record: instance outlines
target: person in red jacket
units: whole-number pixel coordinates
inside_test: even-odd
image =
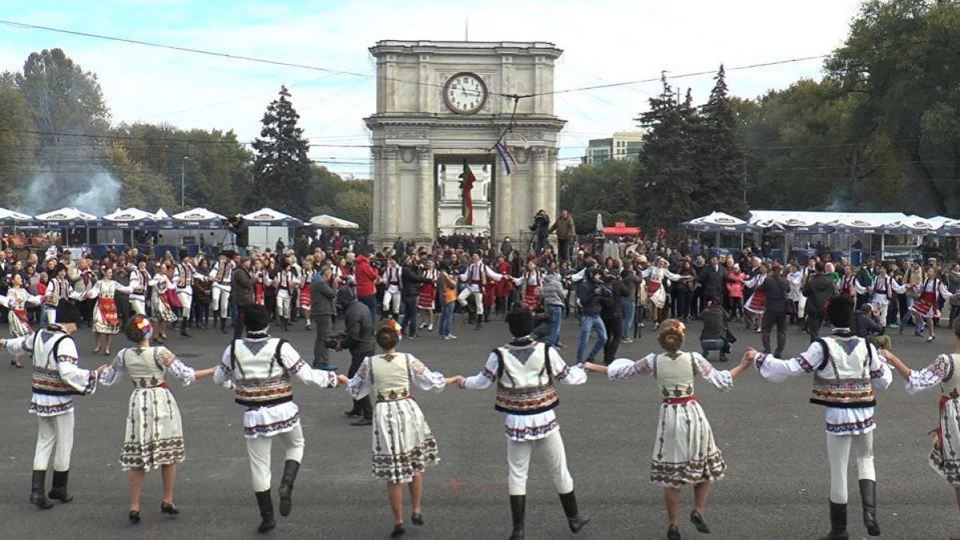
[[[375,318],[377,312],[376,289],[376,282],[379,278],[379,274],[378,270],[370,265],[369,258],[364,255],[360,255],[355,258],[354,276],[356,287],[356,292],[358,301],[366,305],[370,309],[371,315]]]

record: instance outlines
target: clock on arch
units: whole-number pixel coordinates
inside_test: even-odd
[[[451,111],[458,114],[467,115],[474,114],[484,107],[488,94],[487,85],[479,75],[469,72],[460,72],[449,78],[443,88],[443,94],[444,102]]]

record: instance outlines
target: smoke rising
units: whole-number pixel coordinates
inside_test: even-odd
[[[90,165],[87,172],[58,173],[49,169],[35,175],[31,178],[25,192],[20,211],[34,215],[65,207],[72,207],[101,217],[117,208],[121,190],[121,183],[104,169],[96,165]]]

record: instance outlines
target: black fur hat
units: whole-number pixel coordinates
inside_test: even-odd
[[[826,303],[825,308],[827,319],[835,328],[849,328],[854,312],[854,307],[851,300],[842,296],[835,296]]]
[[[263,331],[269,326],[270,316],[265,307],[258,305],[252,305],[243,307],[244,313],[244,323],[246,330],[252,332]]]
[[[534,318],[532,312],[526,309],[522,309],[512,311],[506,316],[505,320],[508,324],[511,335],[516,338],[526,337],[532,334],[534,329]]]
[[[56,322],[63,324],[79,324],[82,320],[81,314],[76,306],[72,302],[61,300],[56,307]]]

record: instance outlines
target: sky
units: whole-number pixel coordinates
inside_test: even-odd
[[[361,120],[375,110],[375,65],[367,49],[380,40],[463,40],[468,26],[470,41],[549,41],[565,51],[556,64],[555,90],[656,78],[666,69],[668,76],[716,69],[722,62],[727,68],[731,94],[753,98],[801,79],[822,76],[822,59],[739,71],[734,67],[827,54],[842,44],[861,3],[857,0],[810,0],[801,3],[764,0],[592,0],[517,0],[510,2],[400,0],[280,0],[270,3],[240,0],[0,0],[0,19],[43,26],[348,71],[369,76],[336,75],[316,70],[269,65],[44,31],[0,25],[0,70],[19,71],[30,52],[59,47],[85,70],[97,74],[114,123],[165,122],[180,128],[235,130],[242,142],[256,138],[265,106],[275,98],[281,84],[287,85],[312,148],[310,156],[338,174],[370,178],[369,134]],[[561,135],[560,166],[576,164],[591,139],[636,129],[634,118],[647,108],[647,99],[660,91],[659,82],[556,95],[555,114],[568,122]],[[710,75],[678,79],[671,84],[692,90],[695,103],[703,103],[714,83]]]

